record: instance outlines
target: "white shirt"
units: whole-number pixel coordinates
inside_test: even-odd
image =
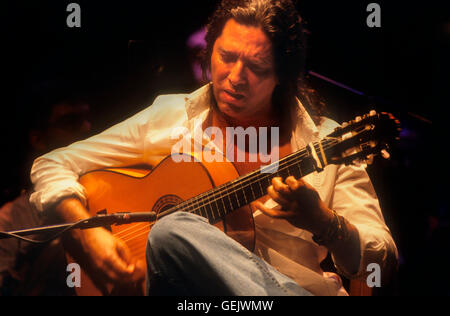
[[[204,121],[209,114],[211,102],[211,86],[207,85],[189,95],[179,94],[159,96],[152,105],[130,118],[95,136],[54,151],[36,159],[32,167],[31,178],[36,190],[29,199],[37,209],[43,211],[65,197],[76,195],[86,204],[85,190],[78,181],[80,175],[92,170],[105,168],[130,166],[144,163],[155,166],[164,158],[171,154],[172,147],[178,140],[170,138],[174,128],[185,127],[193,132],[195,122]],[[389,230],[384,221],[374,189],[363,165],[359,166],[345,166],[329,165],[320,173],[315,172],[303,178],[318,191],[322,200],[331,208],[344,217],[358,229],[361,246],[361,255],[360,268],[357,274],[351,275],[335,261],[338,272],[349,278],[361,277],[366,271],[368,264],[379,263],[382,273],[390,271],[397,258],[397,250]],[[270,218],[258,211],[254,213],[256,232],[256,244],[255,253],[283,273],[314,294],[323,295],[336,295],[339,289],[330,278],[324,278],[320,265],[327,255],[327,249],[314,243],[310,232],[296,228],[285,220]],[[302,149],[309,143],[320,139],[331,133],[338,124],[326,118],[322,118],[321,123],[317,127],[299,101],[295,116],[297,120],[291,139],[291,145],[293,152]],[[275,202],[270,199],[265,204],[270,207],[277,206]],[[204,143],[212,143],[207,138]]]

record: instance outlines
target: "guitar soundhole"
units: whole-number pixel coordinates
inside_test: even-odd
[[[165,195],[158,199],[153,208],[152,211],[158,214],[161,212],[165,211],[177,205],[183,201],[181,198],[175,195]]]

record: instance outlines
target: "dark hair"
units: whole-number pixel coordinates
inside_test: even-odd
[[[276,75],[280,84],[274,90],[273,100],[275,104],[287,104],[291,106],[296,104],[295,97],[299,97],[307,107],[314,120],[317,122],[324,109],[324,103],[314,96],[315,91],[307,85],[304,74],[306,55],[306,37],[307,31],[304,27],[304,23],[295,6],[291,0],[222,0],[208,22],[206,37],[206,46],[203,56],[203,72],[205,77],[210,69],[212,52],[215,42],[220,35],[227,21],[232,19],[241,24],[261,27],[272,43]]]

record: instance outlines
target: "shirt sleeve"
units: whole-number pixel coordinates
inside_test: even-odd
[[[359,233],[361,254],[359,270],[357,273],[352,275],[333,258],[338,272],[350,279],[355,278],[361,278],[367,271],[368,265],[374,263],[380,266],[382,278],[389,276],[393,268],[397,265],[398,254],[396,246],[389,229],[385,223],[379,203],[374,189],[370,179],[365,169],[365,165],[353,166],[355,165],[338,167],[332,205],[333,209],[356,227]]]
[[[34,191],[30,197],[30,202],[40,211],[44,211],[65,197],[76,196],[86,205],[86,196],[84,188],[78,181],[80,175],[92,170],[110,167],[120,167],[133,165],[143,161],[143,155],[145,151],[145,137],[150,121],[152,108],[151,106],[130,118],[110,128],[99,134],[82,141],[74,143],[69,146],[58,149],[40,157],[35,160],[31,170],[31,179],[34,186]]]

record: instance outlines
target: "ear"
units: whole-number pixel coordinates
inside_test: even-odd
[[[47,146],[44,135],[43,135],[42,131],[36,130],[31,130],[29,133],[29,142],[31,146],[35,151],[42,152],[46,150]]]

